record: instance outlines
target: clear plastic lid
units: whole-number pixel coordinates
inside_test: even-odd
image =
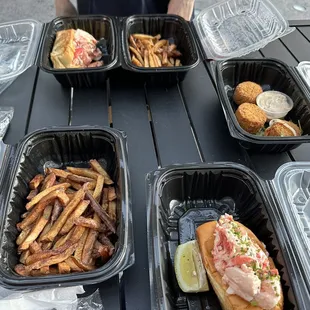
[[[279,168],[276,174],[274,181],[275,188],[278,195],[279,205],[288,234],[289,233],[291,241],[297,251],[297,257],[302,261],[302,268],[306,274],[306,278],[310,279],[310,210],[310,162],[292,162],[284,165]]]
[[[272,41],[277,39],[293,31],[295,28],[290,28],[288,23],[275,7],[267,0],[230,0],[218,3],[201,11],[194,22],[197,32],[207,56],[209,59],[222,60],[235,57],[239,57],[260,49]]]
[[[39,41],[41,34],[42,24],[34,20],[21,20],[12,22],[0,24],[0,93],[1,91],[1,85],[7,84],[23,72],[32,65],[34,64],[35,57],[37,52]]]
[[[310,61],[303,61],[298,64],[297,69],[299,73],[308,87],[310,88]]]

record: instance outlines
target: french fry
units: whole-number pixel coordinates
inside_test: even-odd
[[[111,201],[115,200],[117,198],[116,194],[115,189],[114,187],[108,187],[108,200]]]
[[[100,205],[98,203],[92,196],[88,190],[87,190],[85,194],[87,198],[88,199],[90,200],[90,204],[93,209],[95,212],[107,227],[111,232],[115,233],[115,227],[113,222],[110,218],[106,211],[104,211]]]
[[[110,201],[109,204],[108,209],[108,213],[111,219],[115,222],[116,222],[116,202],[114,201]]]
[[[103,245],[108,246],[109,250],[109,254],[111,257],[114,252],[115,248],[113,244],[112,244],[110,240],[107,236],[106,237],[104,233],[100,233],[98,237],[98,239]]]
[[[144,52],[144,67],[149,67],[149,53],[147,49],[145,49]]]
[[[137,66],[139,67],[143,67],[143,65],[135,56],[134,54],[132,57],[132,63]]]
[[[77,249],[75,251],[74,256],[77,260],[81,261],[82,255],[82,254],[84,247],[89,231],[89,229],[85,229],[85,230],[83,234],[78,243]]]
[[[97,181],[95,189],[93,195],[94,199],[99,202],[100,200],[103,187],[104,183],[104,177],[101,175],[99,175],[97,179]]]
[[[69,179],[66,179],[66,182],[70,183],[71,186],[77,191],[81,189],[82,187],[82,185]]]
[[[42,251],[42,249],[40,245],[35,241],[33,242],[29,245],[29,249],[31,254],[37,253]]]
[[[69,174],[71,175],[68,175],[67,179],[73,181],[77,183],[81,183],[91,182],[95,181],[91,178],[80,176],[73,174]]]
[[[90,160],[90,162],[89,162],[91,166],[95,171],[104,176],[106,186],[107,185],[112,185],[113,183],[112,179],[110,177],[103,167],[100,164],[97,160]]]
[[[129,47],[130,50],[133,54],[139,61],[142,65],[143,67],[144,63],[142,56],[134,47],[130,46]]]
[[[83,269],[79,267],[73,259],[74,258],[70,257],[66,259],[65,262],[66,263],[70,266],[70,269],[74,272],[80,272],[84,271]]]
[[[159,34],[157,34],[157,35],[153,37],[154,42],[155,41],[159,41],[161,39],[161,35]]]
[[[31,200],[38,194],[38,189],[33,189],[35,190],[31,190],[26,199],[30,201]]]
[[[108,208],[108,188],[103,188],[102,199],[102,207],[106,212]]]
[[[50,267],[48,266],[44,266],[46,267],[43,267],[38,270],[32,270],[30,273],[31,276],[36,277],[40,276],[49,275],[50,273]]]
[[[65,190],[71,186],[69,183],[62,183],[64,184],[60,184],[52,186],[53,187],[48,188],[41,192],[30,201],[26,204],[26,209],[29,210],[35,205],[40,202],[40,200],[52,192],[60,189]]]
[[[162,62],[163,65],[167,65],[168,63],[168,56],[166,51],[163,51]]]
[[[59,274],[66,274],[70,273],[71,268],[70,267],[65,261],[58,263],[58,270]]]
[[[81,168],[67,167],[67,170],[73,174],[86,177],[91,178],[95,180],[97,180],[99,173],[95,172],[88,168]]]
[[[53,246],[53,249],[56,249],[60,247],[64,244],[69,240],[71,240],[71,238],[75,229],[75,227],[72,227],[70,231],[67,234],[62,236],[56,241],[56,237],[54,241],[55,242]]]
[[[162,67],[162,64],[160,59],[158,55],[154,54],[153,55],[154,59],[156,60],[157,66],[158,67]]]
[[[156,66],[155,61],[153,55],[151,51],[149,51],[149,64],[151,68],[155,68]]]
[[[29,186],[31,190],[37,189],[41,183],[44,179],[44,176],[41,174],[36,175],[29,183]]]
[[[180,66],[180,59],[176,59],[175,62],[175,66],[177,66],[175,67]]]
[[[44,228],[40,235],[38,239],[39,242],[41,242],[43,237],[50,229],[52,225],[50,221]]]
[[[45,173],[46,171],[46,174],[54,173],[57,177],[61,177],[65,179],[70,175],[70,173],[60,169],[52,168],[46,168]]]
[[[50,223],[52,224],[57,220],[61,213],[63,209],[62,205],[61,204],[57,198],[54,203],[53,210],[52,212],[51,219]],[[68,197],[68,194],[67,195]]]
[[[135,40],[131,34],[129,37],[130,43],[134,48],[138,49],[137,45],[136,44]]]
[[[168,51],[167,49],[168,53],[169,53],[173,52],[177,47],[175,44],[170,44],[168,47]]]
[[[27,267],[26,269],[26,266],[22,264],[19,264],[15,265],[14,269],[16,273],[22,276],[29,276],[31,269],[30,271]]]
[[[25,250],[27,251],[23,251],[20,257],[19,261],[23,264],[25,264],[27,259],[31,254],[29,250]]]
[[[133,34],[133,36],[132,34],[133,38],[141,40],[150,40],[148,39],[153,40],[154,38],[154,37],[149,35],[141,34]]]
[[[41,191],[43,191],[48,188],[49,188],[54,185],[54,184],[56,180],[56,175],[53,173],[51,173],[47,175],[43,182],[41,187]]]
[[[174,66],[175,62],[174,58],[172,57],[169,58],[170,63]]]
[[[91,259],[92,250],[95,242],[97,238],[99,233],[96,231],[92,229],[90,229],[87,237],[85,243],[84,248],[82,254],[82,258],[81,260],[83,264],[89,264]],[[98,223],[99,226],[100,224],[100,220],[99,216],[95,213],[93,217],[93,220]]]
[[[44,250],[50,250],[52,248],[53,242],[44,242],[46,243],[42,243],[42,250],[46,251]]]
[[[168,60],[167,66],[170,67],[174,67],[174,65],[169,61]]]
[[[45,209],[42,216],[39,221],[35,224],[31,231],[26,238],[20,245],[18,249],[20,251],[27,250],[32,242],[36,240],[36,239],[44,228],[45,226],[48,222],[51,215],[52,210],[52,206],[50,205],[45,208]]]
[[[82,269],[85,271],[90,271],[95,269],[95,266],[94,265],[90,265],[84,264],[79,260],[74,257],[72,257],[72,259],[75,263],[77,265]]]
[[[106,228],[105,227],[105,226],[100,223],[100,221],[98,222],[93,219],[89,218],[86,218],[82,216],[76,218],[74,222],[75,225],[80,226],[86,227],[100,232],[104,232]]]
[[[21,217],[22,219],[26,218],[29,214],[31,212],[28,211],[24,213],[21,215]]]
[[[49,266],[45,266],[45,267],[40,268],[40,271],[42,275],[46,275],[49,274],[50,270]]]
[[[94,247],[92,252],[92,256],[93,258],[97,258],[101,257],[104,261],[107,261],[109,258],[110,257],[109,252],[109,248],[106,246],[102,245],[99,241],[95,241]]]
[[[168,41],[166,40],[161,40],[159,41],[155,44],[153,50],[155,54],[159,48],[163,47],[163,46],[168,44]]]
[[[174,50],[170,53],[168,53],[169,56],[169,54],[173,57],[177,58],[182,56],[181,52],[177,50]]]
[[[20,245],[23,241],[24,243],[24,241],[30,232],[32,228],[32,226],[29,226],[27,227],[23,230],[21,232],[17,238],[16,243],[18,245]]]
[[[84,197],[85,193],[83,189],[80,189],[75,195],[74,197],[69,203],[60,215],[49,231],[42,239],[42,241],[53,241],[65,223],[68,217],[73,211]]]
[[[63,227],[62,228],[59,233],[61,235],[63,235],[69,232],[74,225],[76,219],[80,217],[84,212],[87,208],[90,202],[87,200],[82,200],[67,220]]]

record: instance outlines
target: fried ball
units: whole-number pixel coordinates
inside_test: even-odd
[[[235,113],[237,120],[242,128],[246,131],[252,134],[256,134],[259,130],[263,128],[265,123],[267,119],[265,112],[258,107],[257,105],[249,103],[244,103],[240,105]]]
[[[234,92],[233,99],[237,105],[240,105],[244,103],[249,103],[256,104],[256,100],[257,96],[263,92],[263,90],[261,86],[253,82],[248,81],[238,84]]]
[[[277,136],[284,137],[297,136],[301,136],[301,131],[299,127],[295,124],[293,122],[281,120],[278,120],[269,126],[265,131],[264,135],[267,136]]]

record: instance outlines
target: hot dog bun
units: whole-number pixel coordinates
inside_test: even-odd
[[[231,295],[226,293],[228,286],[224,283],[223,283],[221,275],[217,271],[214,264],[212,252],[214,245],[214,232],[216,227],[217,221],[211,221],[213,222],[208,222],[198,227],[196,231],[197,239],[199,246],[202,258],[203,263],[208,275],[210,281],[214,290],[220,301],[223,310],[263,310],[263,308],[256,306],[252,306],[251,303],[242,298],[237,295]],[[253,242],[258,246],[267,254],[267,252],[263,244],[258,239],[253,232],[239,222],[235,221],[239,225],[241,230],[245,230]],[[271,310],[282,310],[284,302],[282,289],[281,288],[280,300],[276,306]],[[273,260],[269,257],[270,267],[275,268]]]

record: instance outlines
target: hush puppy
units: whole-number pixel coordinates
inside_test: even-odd
[[[233,99],[237,105],[240,105],[244,103],[249,103],[256,104],[256,100],[257,96],[263,92],[263,90],[261,86],[253,82],[248,81],[238,84],[234,92]]]
[[[246,131],[252,134],[256,134],[260,129],[264,127],[264,125],[267,120],[267,118],[265,112],[258,107],[257,105],[249,103],[244,103],[240,105],[235,113],[237,120],[242,128]]]
[[[281,120],[271,120],[270,125],[265,131],[264,135],[267,136],[277,136],[284,137],[297,136],[301,136],[301,131],[299,127],[295,124],[293,122]]]

